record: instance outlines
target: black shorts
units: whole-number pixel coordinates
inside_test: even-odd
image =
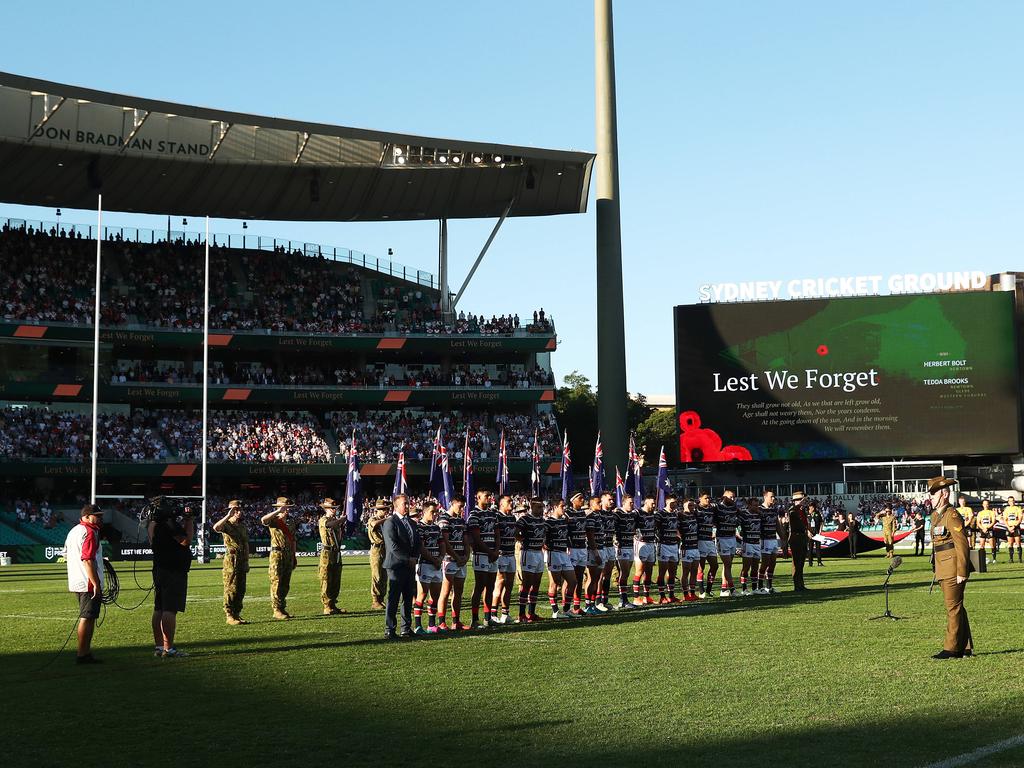
[[[91,592],[81,592],[76,594],[78,598],[79,608],[79,618],[92,619],[97,619],[100,614],[101,601],[98,597],[94,597]]]
[[[187,588],[188,572],[180,572],[154,567],[153,571],[154,591],[154,610],[159,611],[180,613],[185,611]]]

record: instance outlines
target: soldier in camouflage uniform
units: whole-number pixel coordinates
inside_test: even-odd
[[[385,550],[382,525],[389,512],[387,503],[383,501],[377,501],[374,513],[367,524],[367,531],[371,546],[370,553],[372,610],[383,610],[387,587],[387,575],[383,565]]]
[[[341,584],[342,564],[339,531],[344,521],[337,516],[338,507],[333,499],[327,498],[320,505],[324,512],[318,523],[319,535],[322,546],[319,562],[319,575],[321,586],[321,595],[324,615],[331,615],[345,613],[337,605]]]
[[[249,623],[241,618],[241,614],[246,588],[247,574],[249,570],[249,540],[245,524],[242,520],[243,508],[240,500],[230,500],[227,513],[213,526],[213,530],[223,536],[225,547],[222,570],[224,590],[224,607],[228,625],[243,625]]]
[[[290,586],[291,575],[297,563],[296,556],[296,523],[288,518],[288,510],[295,506],[287,497],[278,497],[271,512],[261,518],[261,522],[269,529],[271,544],[269,571],[273,618],[280,620],[290,619],[291,615],[286,612],[286,599]]]

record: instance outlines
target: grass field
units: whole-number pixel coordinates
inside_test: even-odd
[[[887,563],[882,557],[864,557],[810,569],[806,596],[792,594],[788,577],[776,580],[784,593],[773,597],[717,599],[701,604],[611,614],[603,617],[396,643],[382,641],[383,615],[369,611],[367,563],[345,561],[341,617],[321,616],[314,564],[301,564],[293,579],[290,622],[271,621],[264,563],[254,562],[245,614],[252,625],[232,628],[223,622],[218,568],[199,565],[191,574],[188,611],[179,621],[178,644],[193,656],[178,660],[152,658],[149,602],[135,612],[109,608],[93,644],[104,665],[75,667],[72,648],[53,659],[77,613],[61,566],[16,566],[0,569],[0,694],[2,702],[0,765],[170,766],[193,762],[224,765],[406,765],[447,762],[487,765],[629,766],[634,765],[923,766],[1022,733],[1024,705],[1024,567],[1004,562],[970,581],[967,598],[978,654],[974,659],[939,662],[928,657],[941,648],[944,624],[941,594],[928,595],[928,559],[910,557],[894,576],[892,603],[902,622],[868,620],[882,610],[881,582]],[[1023,746],[972,763],[979,766],[1024,766]],[[128,563],[121,563],[122,603],[131,606],[141,600]],[[140,581],[148,585],[148,573],[140,563]]]

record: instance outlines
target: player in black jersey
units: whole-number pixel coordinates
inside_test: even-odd
[[[534,498],[530,503],[530,512],[518,519],[516,535],[521,544],[520,561],[521,586],[518,623],[533,623],[542,619],[536,613],[537,596],[544,569],[543,549],[547,534],[547,525],[543,515],[543,502]]]
[[[716,506],[715,522],[718,551],[722,561],[723,567],[720,596],[725,597],[731,596],[734,589],[731,568],[737,547],[736,530],[739,524],[738,510],[735,501],[735,492],[727,489]]]
[[[656,534],[658,545],[658,567],[657,584],[660,604],[681,602],[674,594],[680,554],[679,518],[676,511],[677,501],[676,496],[668,496],[665,509],[656,513]]]
[[[569,520],[565,513],[565,502],[561,498],[551,502],[549,515],[546,519],[546,534],[544,547],[549,575],[548,597],[553,619],[563,619],[570,618],[570,602],[575,591],[575,571],[569,553]],[[559,607],[559,593],[562,597],[561,611]]]
[[[473,553],[474,588],[471,600],[472,623],[471,629],[480,628],[479,620],[480,606],[482,600],[484,615],[484,628],[489,627],[491,623],[491,605],[493,598],[493,591],[497,573],[497,562],[499,554],[496,529],[498,515],[492,505],[491,491],[479,488],[476,492],[476,505],[470,512],[466,522],[466,537]]]
[[[634,501],[632,496],[624,494],[622,500],[622,506],[614,511],[614,535],[618,573],[619,609],[631,609],[637,607],[628,599],[629,579],[634,557],[634,541],[638,526],[638,514],[634,507]]]
[[[698,582],[699,598],[711,597],[718,568],[717,550],[714,539],[716,510],[710,501],[710,495],[706,490],[699,494],[699,500],[695,510],[695,515],[698,522],[698,548],[700,557],[697,578]]]
[[[688,499],[682,504],[682,511],[679,516],[680,549],[682,550],[682,577],[685,601],[690,602],[697,600],[698,578],[699,565],[701,558],[699,547],[699,525],[696,513],[696,503]]]
[[[739,509],[739,517],[742,540],[742,561],[740,578],[741,596],[749,596],[753,593],[748,589],[748,584],[757,593],[756,583],[761,553],[761,517],[759,509],[751,503],[750,507],[745,505]]]
[[[442,532],[435,520],[437,503],[429,500],[423,504],[418,527],[421,543],[421,550],[416,569],[418,591],[414,605],[415,634],[436,633],[437,604],[439,599],[441,586],[443,580],[441,552]],[[425,631],[422,626],[422,613],[425,602],[427,606],[428,616],[428,627]]]
[[[499,498],[496,522],[499,556],[497,562],[497,576],[491,606],[492,623],[503,624],[510,622],[510,602],[516,575],[516,559],[515,555],[517,522],[513,510],[511,496],[504,495]]]
[[[761,516],[761,558],[757,584],[757,591],[762,594],[776,594],[773,585],[773,580],[779,548],[778,526],[779,512],[775,505],[775,496],[773,490],[765,490],[763,494],[763,500],[758,510]]]
[[[589,509],[586,516],[588,539],[588,558],[587,562],[585,592],[586,605],[585,614],[590,615],[595,615],[599,613],[597,606],[599,593],[604,569],[604,528],[602,519],[601,496],[595,496],[590,498]]]
[[[610,594],[612,573],[613,569],[617,567],[616,553],[614,545],[615,519],[614,495],[610,492],[606,491],[601,494],[600,501],[600,520],[602,525],[604,546],[603,553],[603,569],[596,606],[598,611],[605,612],[609,610],[608,599]]]
[[[442,531],[442,549],[445,554],[443,562],[444,580],[441,590],[439,608],[440,617],[439,630],[447,631],[446,615],[450,598],[453,623],[451,629],[458,630],[466,629],[459,618],[469,552],[465,539],[465,522],[463,517],[464,499],[460,496],[455,496],[451,501],[448,511],[440,517],[439,526]]]
[[[658,550],[656,537],[657,519],[655,515],[655,496],[644,496],[641,508],[636,516],[635,551],[636,574],[633,580],[633,593],[634,603],[638,605],[653,605],[654,601],[649,594]]]
[[[592,546],[593,538],[593,520],[589,519],[584,508],[585,498],[582,493],[577,492],[571,497],[570,506],[566,513],[569,520],[569,539],[570,555],[576,579],[576,584],[572,599],[572,615],[579,616],[583,613],[581,606],[584,599],[584,580],[588,558],[588,553]]]

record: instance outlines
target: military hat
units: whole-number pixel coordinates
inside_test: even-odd
[[[229,510],[237,509],[241,510],[242,506],[242,502],[237,499],[232,499],[234,500],[229,500],[227,506]]]
[[[803,490],[796,490],[791,494],[791,498],[794,502],[801,500],[805,498],[805,494]]]
[[[273,505],[274,509],[279,509],[290,508],[295,506],[293,502],[289,498],[285,497],[278,497]]]
[[[377,510],[381,510],[385,511],[389,509],[390,505],[386,500],[382,499],[375,502],[374,509]]]
[[[335,501],[331,498],[325,498],[323,502],[320,503],[320,507],[326,510],[336,510],[340,508]]]
[[[958,482],[954,479],[940,476],[932,478],[928,481],[927,489],[929,494],[934,493],[944,488],[951,487]]]

